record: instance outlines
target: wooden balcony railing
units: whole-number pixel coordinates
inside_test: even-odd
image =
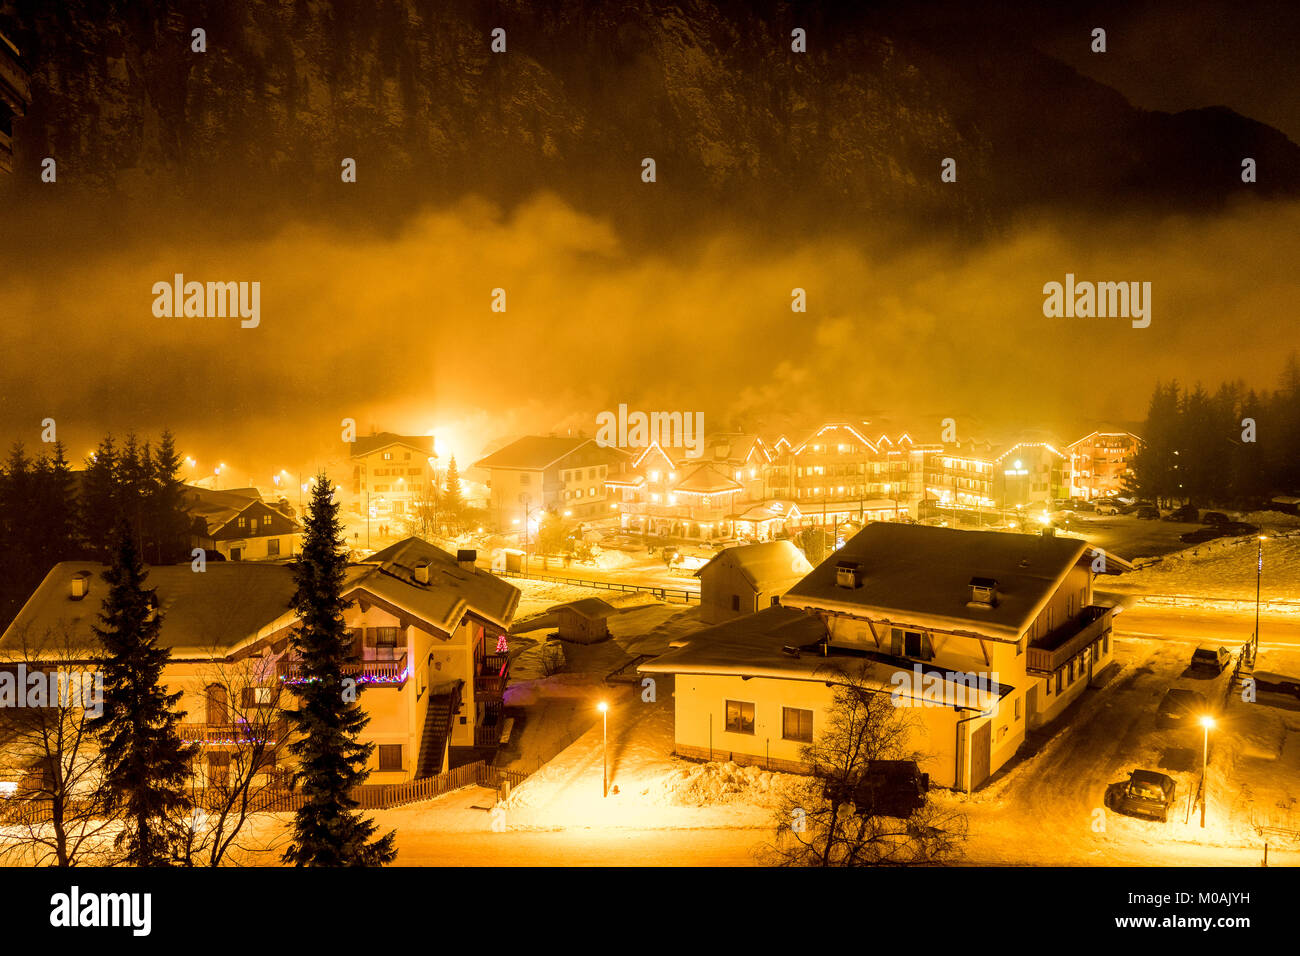
[[[1053,673],[1086,647],[1090,645],[1111,630],[1113,608],[1089,605],[1080,616],[1055,629],[1027,650],[1026,668],[1029,673],[1044,675]]]
[[[342,669],[344,677],[350,677],[362,684],[384,686],[402,686],[409,676],[407,661],[407,656],[404,652],[399,659],[391,661],[369,660],[354,660],[345,664]],[[301,682],[305,679],[303,664],[300,660],[280,661],[277,665],[277,673],[281,681],[291,684]]]
[[[503,697],[508,679],[508,655],[504,653],[485,654],[479,658],[474,680],[475,697]]]
[[[208,723],[204,722],[182,723],[177,725],[178,734],[183,742],[208,745],[227,745],[232,746],[257,742],[269,742],[273,744],[284,739],[287,728],[283,720],[264,723]]]

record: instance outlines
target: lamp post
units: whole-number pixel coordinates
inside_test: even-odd
[[[1264,535],[1259,535],[1258,540],[1257,565],[1257,585],[1255,626],[1252,645],[1251,657],[1252,663],[1257,656],[1259,640],[1260,620],[1260,608],[1262,569],[1262,544],[1268,537]]]
[[[1203,763],[1201,783],[1201,828],[1205,828],[1206,822],[1206,805],[1208,797],[1208,781],[1207,777],[1208,767],[1208,735],[1215,723],[1214,718],[1208,715],[1204,715],[1199,719],[1204,731],[1203,742]]]
[[[603,777],[602,784],[603,789],[602,797],[606,798],[608,794],[608,774],[607,751],[608,709],[608,705],[606,701],[601,701],[598,705],[598,709],[602,715],[603,728],[602,733],[602,761],[603,765],[602,776]]]

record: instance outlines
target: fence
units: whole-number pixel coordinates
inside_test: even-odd
[[[526,572],[497,569],[493,572],[499,576],[509,578],[522,578],[550,583],[567,584],[593,589],[617,591],[627,593],[648,593],[668,603],[690,604],[700,602],[700,591],[691,589],[649,585],[639,585],[616,582],[543,575]]]

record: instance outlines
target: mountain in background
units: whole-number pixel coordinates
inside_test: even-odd
[[[471,193],[509,204],[544,189],[642,236],[719,220],[789,233],[905,224],[976,237],[1040,208],[1082,212],[1207,212],[1248,191],[1256,199],[1295,195],[1300,178],[1300,148],[1274,129],[1219,106],[1171,114],[1138,110],[1116,92],[1001,31],[936,30],[855,6],[812,13],[784,3],[616,0],[547,4],[429,0],[233,0],[148,5],[97,0],[3,0],[0,27],[18,44],[33,73],[33,107],[15,126],[18,173],[4,187],[15,202],[34,197],[41,157],[57,157],[61,183],[134,198],[167,192],[241,215],[331,215],[340,201],[339,161],[353,156],[360,172],[355,190],[374,212],[396,215],[420,201],[445,202]],[[1246,155],[1261,166],[1258,184],[1243,186],[1239,166]],[[789,32],[798,25],[808,31],[808,53],[791,53]],[[489,52],[489,32],[506,28],[508,53]],[[940,183],[940,161],[957,159],[958,183]],[[641,159],[658,163],[655,187],[640,182]],[[190,52],[190,30],[206,29],[207,53]]]

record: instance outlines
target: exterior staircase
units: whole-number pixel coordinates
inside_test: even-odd
[[[457,711],[460,707],[462,696],[462,681],[456,681],[450,684],[430,688],[430,695],[417,766],[417,778],[431,777],[442,772],[444,759]]]

